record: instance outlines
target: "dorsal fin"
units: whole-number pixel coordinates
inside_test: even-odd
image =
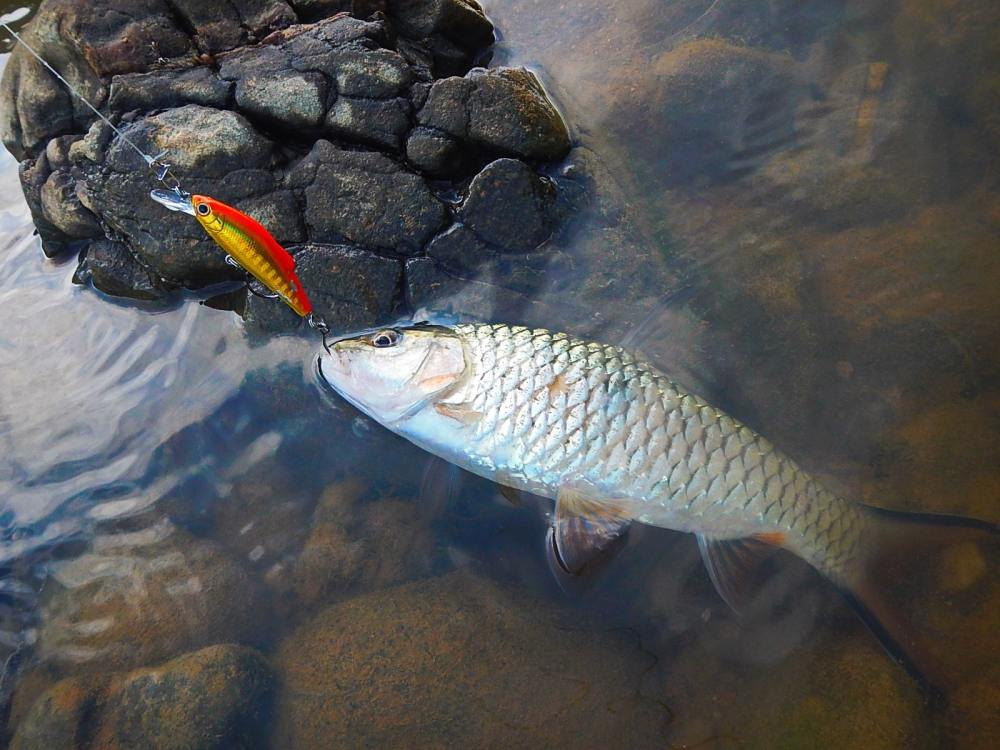
[[[612,556],[623,544],[631,519],[625,501],[600,497],[598,493],[589,489],[565,488],[557,496],[552,532],[552,551],[560,568],[569,574],[580,575],[593,569],[596,565]]]
[[[738,614],[745,610],[759,587],[760,581],[760,565],[784,542],[784,534],[774,533],[745,538],[721,540],[697,535],[699,550],[711,580],[720,596],[732,610]]]

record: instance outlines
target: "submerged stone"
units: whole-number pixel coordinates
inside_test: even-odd
[[[358,593],[381,588],[428,575],[434,548],[431,531],[415,504],[391,498],[362,502],[366,487],[355,481],[346,481],[327,487],[316,506],[309,535],[291,567],[290,588],[300,604],[312,607],[349,592]]]
[[[213,643],[249,639],[259,626],[259,618],[252,615],[256,587],[244,570],[213,544],[194,539],[165,521],[143,531],[96,537],[86,553],[54,566],[52,583],[40,614],[38,653],[42,658],[88,671],[128,668],[160,660],[186,650]]]
[[[272,676],[262,656],[251,648],[226,644],[214,646],[173,659],[161,665],[124,673],[104,674],[83,679],[71,678],[61,681],[40,696],[18,725],[11,746],[12,750],[67,750],[84,747],[222,750],[234,747],[262,747],[261,732],[272,688]]]
[[[557,607],[474,575],[461,572],[353,598],[325,609],[281,643],[275,661],[281,687],[277,700],[274,741],[279,747],[442,745],[459,747],[506,746],[605,746],[662,747],[667,713],[656,700],[643,695],[642,683],[651,661],[632,638],[619,633],[559,626]]]

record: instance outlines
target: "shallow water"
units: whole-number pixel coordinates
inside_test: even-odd
[[[2,692],[12,731],[42,692],[67,676],[103,674],[156,665],[213,643],[245,643],[263,652],[278,685],[253,739],[269,746],[471,744],[686,747],[987,746],[1000,712],[1000,602],[995,549],[962,544],[918,564],[895,595],[950,668],[948,709],[933,710],[832,590],[797,561],[778,556],[765,595],[738,620],[713,592],[690,537],[656,529],[635,529],[625,551],[588,587],[568,597],[553,583],[544,558],[545,503],[510,506],[488,483],[462,475],[388,434],[325,391],[314,374],[317,341],[305,335],[262,341],[246,335],[237,317],[187,298],[161,309],[122,304],[70,283],[74,263],[45,261],[23,204],[12,157],[0,155],[0,645],[8,657]],[[643,322],[642,305],[598,303],[608,332],[640,328],[632,341],[841,490],[872,504],[1000,519],[1000,304],[1000,200],[996,188],[996,14],[989,2],[796,2],[753,4],[724,0],[545,3],[534,0],[493,0],[485,5],[502,35],[493,62],[536,68],[584,146],[609,168],[604,204],[625,215],[658,278],[671,278],[671,303]],[[552,327],[575,326],[558,302],[524,316],[552,315]],[[601,252],[601,242],[579,232],[570,245],[580,254]]]

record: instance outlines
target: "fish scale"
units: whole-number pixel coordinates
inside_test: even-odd
[[[498,477],[517,487],[552,498],[564,486],[589,486],[611,498],[628,499],[640,521],[726,539],[779,532],[786,540],[785,545],[833,578],[859,551],[865,524],[850,502],[827,491],[760,435],[683,389],[658,370],[618,347],[589,343],[564,334],[513,326],[465,324],[454,328],[465,344],[475,374],[445,399],[448,404],[467,404],[483,417],[469,428],[469,454],[485,456]]]

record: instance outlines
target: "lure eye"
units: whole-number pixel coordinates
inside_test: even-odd
[[[199,215],[204,216],[208,216],[211,210],[207,203],[202,203],[197,206],[196,210]]]
[[[385,329],[374,334],[371,339],[371,344],[376,348],[388,348],[394,346],[398,341],[400,337],[399,332],[394,329]]]

